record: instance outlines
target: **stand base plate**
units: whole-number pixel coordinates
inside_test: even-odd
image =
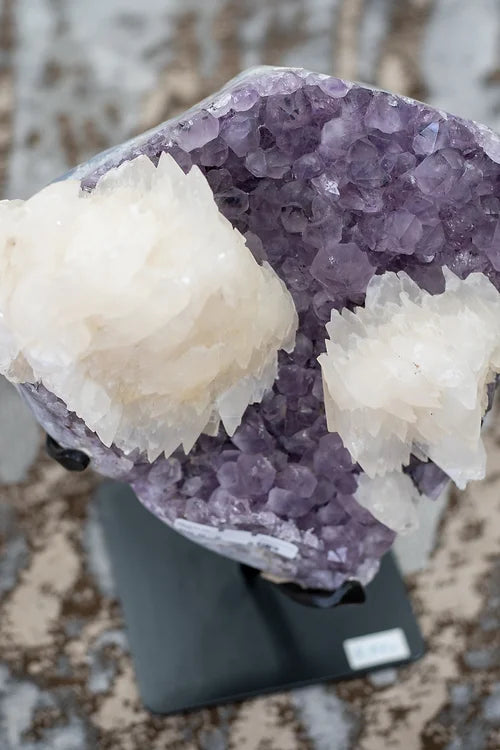
[[[125,618],[140,691],[146,706],[154,712],[170,713],[328,680],[348,679],[377,668],[400,665],[415,660],[423,654],[424,644],[401,578],[391,555],[385,556],[379,574],[367,588],[365,604],[344,605],[330,610],[315,610],[292,601],[259,576],[246,581],[238,564],[198,546],[171,530],[142,506],[128,486],[109,481],[98,489],[97,500]]]

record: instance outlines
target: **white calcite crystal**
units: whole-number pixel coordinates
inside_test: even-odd
[[[327,352],[319,357],[323,376],[326,412],[329,430],[338,432],[353,458],[371,478],[392,476],[408,464],[411,453],[424,460],[431,459],[462,488],[469,480],[483,478],[485,471],[485,453],[480,434],[481,422],[487,406],[487,386],[500,370],[500,294],[482,273],[473,273],[463,281],[444,267],[446,287],[444,293],[432,295],[421,289],[404,273],[389,272],[373,277],[368,286],[364,308],[339,312],[334,310],[327,328],[330,339],[326,341]],[[378,484],[374,496],[380,494],[384,488]]]
[[[365,473],[361,473],[358,478],[358,485],[355,493],[355,497],[358,503],[369,510],[377,520],[401,534],[407,534],[416,530],[419,525],[417,506],[420,500],[420,495],[411,478],[401,471],[395,471],[382,476],[370,477]]]
[[[235,431],[248,404],[259,401],[276,378],[278,349],[292,350],[298,319],[290,293],[268,264],[258,265],[242,237],[218,211],[210,186],[196,166],[186,175],[170,156],[162,154],[157,167],[144,155],[104,174],[92,192],[82,191],[79,180],[71,179],[50,185],[27,201],[0,202],[0,371],[14,382],[39,382],[63,400],[108,446],[113,443],[128,453],[137,448],[152,460],[163,452],[168,456],[181,444],[188,452],[202,432],[215,433],[221,420],[229,435]]]

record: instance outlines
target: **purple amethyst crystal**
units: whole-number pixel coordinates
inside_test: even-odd
[[[393,542],[394,534],[354,500],[359,471],[337,435],[327,433],[318,357],[324,350],[324,325],[333,309],[363,303],[366,287],[373,274],[402,270],[432,294],[444,290],[443,265],[462,278],[479,270],[500,290],[500,139],[487,129],[402,97],[297,69],[260,68],[233,80],[220,92],[183,115],[78,167],[74,173],[90,191],[101,174],[126,160],[145,153],[156,163],[162,151],[169,151],[186,172],[195,163],[205,174],[221,211],[245,237],[257,260],[268,260],[292,293],[301,320],[294,353],[280,353],[279,375],[272,392],[259,404],[250,406],[232,440],[221,429],[216,437],[202,436],[188,456],[179,450],[169,459],[159,458],[151,465],[143,455],[123,455],[116,447],[106,448],[64,404],[38,384],[20,387],[46,430],[62,445],[87,450],[97,471],[130,482],[142,502],[160,518],[203,543],[238,559],[249,560],[276,576],[310,587],[334,589],[350,577],[366,582],[376,573],[379,560]],[[431,495],[439,491],[448,478],[436,466],[413,459],[407,470],[419,489]]]

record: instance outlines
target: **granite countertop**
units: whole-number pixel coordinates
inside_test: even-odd
[[[40,432],[10,386],[0,380],[0,748],[7,750],[196,750],[419,750],[494,750],[500,746],[500,409],[491,416],[485,438],[488,454],[488,477],[463,493],[453,492],[446,507],[441,503],[427,513],[421,536],[398,545],[413,600],[429,650],[423,659],[412,666],[345,683],[313,687],[174,717],[152,716],[141,706],[100,524],[91,499],[97,476],[69,474],[42,454]],[[330,0],[216,0],[212,3],[146,0],[139,5],[121,0],[52,3],[0,0],[0,197],[25,197],[78,161],[191,105],[248,65],[259,63],[298,65],[363,80],[419,98],[500,129],[500,8],[498,0]]]

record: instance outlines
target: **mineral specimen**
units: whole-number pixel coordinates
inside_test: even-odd
[[[277,577],[315,588],[334,589],[349,578],[369,581],[395,536],[386,524],[407,528],[414,524],[412,510],[420,492],[436,496],[449,478],[428,456],[462,480],[447,458],[419,442],[424,423],[404,418],[404,436],[412,441],[410,463],[400,471],[408,456],[399,453],[396,470],[372,477],[362,472],[363,450],[350,445],[355,461],[337,433],[329,431],[325,416],[322,370],[317,358],[325,354],[329,320],[339,323],[339,313],[356,328],[360,346],[370,348],[373,334],[379,329],[378,316],[368,331],[358,326],[368,284],[406,283],[401,271],[418,286],[419,301],[411,310],[440,316],[448,305],[458,314],[476,314],[468,292],[484,296],[486,318],[491,286],[500,290],[500,138],[486,128],[401,97],[303,70],[262,68],[250,71],[187,113],[78,167],[72,174],[91,193],[104,173],[143,154],[155,165],[165,151],[189,174],[194,164],[204,173],[220,211],[245,239],[258,263],[268,262],[291,293],[300,320],[294,352],[279,352],[278,376],[271,391],[245,411],[242,422],[231,438],[221,426],[216,436],[202,435],[187,455],[180,449],[151,463],[142,449],[127,454],[115,445],[108,447],[57,397],[38,382],[20,386],[44,427],[62,446],[83,448],[98,471],[129,481],[144,504],[161,519],[211,547],[253,563]],[[471,384],[470,401],[456,400],[477,419],[486,404],[484,387],[495,364],[488,329],[477,343],[480,362],[474,364],[474,339],[459,356],[456,365],[470,368],[463,376]],[[370,393],[380,393],[379,371],[360,361],[364,388],[360,403],[370,404]],[[399,316],[394,330],[407,319],[409,302],[400,295],[394,303]],[[435,394],[449,398],[451,383],[440,383],[428,372]],[[405,328],[405,339],[429,343],[426,332]],[[442,357],[457,353],[457,335],[467,335],[458,326]],[[322,358],[328,402],[340,396],[329,389],[329,369]],[[432,436],[443,438],[436,419],[429,427]],[[376,432],[365,437],[367,450],[378,441]],[[470,440],[471,456],[479,438],[474,426]],[[475,278],[461,287],[472,272],[482,275],[477,289]],[[354,422],[343,433],[348,444]],[[377,444],[385,452],[385,430]],[[446,287],[444,268],[452,286]],[[373,407],[375,419],[384,416]]]
[[[444,267],[446,289],[442,294],[432,295],[421,289],[403,272],[374,276],[368,285],[364,307],[355,310],[333,311],[331,321],[327,326],[330,338],[326,343],[327,353],[319,357],[325,383],[325,405],[329,430],[338,432],[353,458],[370,477],[398,471],[409,464],[411,453],[433,460],[459,487],[465,487],[468,480],[484,478],[486,458],[480,435],[481,424],[487,405],[487,386],[500,370],[500,294],[484,274],[474,273],[462,280]]]
[[[187,454],[202,432],[217,433],[221,420],[228,435],[233,435],[248,404],[260,400],[277,376],[277,353],[280,348],[293,350],[297,317],[291,296],[268,263],[257,264],[243,238],[219,212],[205,177],[194,167],[186,176],[170,155],[162,154],[156,168],[147,156],[140,156],[105,174],[91,193],[82,191],[77,178],[54,183],[27,201],[0,202],[0,302],[0,336],[8,342],[1,349],[0,371],[16,382],[39,382],[55,394],[109,447],[112,443],[124,451],[142,450],[151,462],[162,453],[169,457],[181,444]]]

